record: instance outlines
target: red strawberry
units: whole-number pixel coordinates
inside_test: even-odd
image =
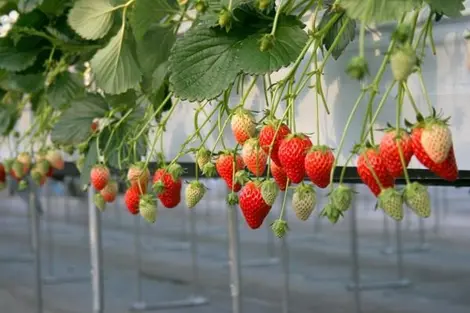
[[[305,158],[305,171],[307,175],[314,184],[321,188],[326,188],[330,183],[330,178],[331,172],[335,159],[332,151],[330,147],[324,146],[315,146],[310,149]]]
[[[181,200],[181,196],[182,182],[180,177],[174,177],[164,168],[159,168],[155,173],[153,177],[154,189],[157,193],[159,199],[166,208],[174,208],[179,204]]]
[[[91,183],[95,189],[99,191],[103,189],[108,184],[110,173],[108,168],[104,165],[95,165],[92,169],[90,175],[90,179]]]
[[[2,163],[0,163],[0,182],[5,182],[6,178],[6,172],[4,167]]]
[[[254,118],[251,112],[245,109],[239,108],[233,115],[231,121],[231,125],[232,131],[237,142],[242,145],[247,140],[255,135],[256,131],[256,123]]]
[[[279,158],[281,165],[285,171],[289,179],[294,183],[298,183],[302,182],[305,176],[305,158],[309,149],[313,146],[310,140],[306,135],[302,134],[291,134],[286,137],[282,142],[279,148]]]
[[[275,181],[278,185],[280,190],[283,191],[285,191],[287,187],[287,181],[288,179],[286,174],[283,168],[277,165],[275,164],[277,163],[272,162],[271,165],[271,172],[273,177]]]
[[[411,138],[406,131],[402,130],[400,132],[399,138],[397,138],[397,132],[393,129],[388,129],[385,133],[380,143],[379,150],[380,156],[383,160],[390,174],[395,178],[400,177],[403,173],[403,168],[397,143],[399,143],[401,148],[405,163],[407,167],[413,155],[413,149],[412,145]]]
[[[278,155],[279,148],[283,139],[291,133],[291,132],[287,125],[282,123],[278,131],[278,126],[281,121],[271,121],[264,125],[261,129],[259,135],[259,142],[261,147],[276,165],[281,166],[281,164]],[[271,144],[273,145],[272,148],[270,156],[269,152]]]
[[[256,229],[260,227],[268,214],[271,208],[263,199],[261,192],[260,182],[256,182],[250,181],[244,186],[240,192],[239,197],[239,205],[241,209],[246,221],[248,225],[251,229]]]
[[[138,186],[132,186],[127,189],[127,190],[124,196],[124,199],[126,206],[131,214],[135,215],[139,213],[139,203],[141,194],[142,194]]]
[[[99,119],[95,118],[92,122],[90,128],[92,133],[96,133],[98,131],[99,125]]]
[[[48,172],[46,173],[46,177],[52,177],[54,169],[52,166],[50,166]]]
[[[49,150],[46,155],[46,160],[49,161],[50,165],[54,168],[60,170],[64,169],[65,164],[61,153],[59,150]]]
[[[267,159],[267,155],[260,147],[258,139],[254,138],[250,138],[244,143],[242,151],[242,157],[244,162],[246,166],[255,176],[259,176],[263,175],[266,167]]]
[[[370,189],[376,197],[381,193],[382,188],[385,189],[394,186],[394,179],[388,171],[385,163],[382,158],[381,158],[377,147],[370,147],[363,150],[360,154],[357,163],[357,171],[361,179]],[[375,176],[377,177],[378,181],[376,180]]]
[[[442,163],[446,159],[453,144],[452,141],[452,135],[450,130],[445,120],[442,120],[437,118],[433,118],[425,121],[423,129],[421,136],[421,144],[424,150],[432,161],[437,164]]]
[[[129,169],[127,174],[127,178],[131,185],[136,185],[140,184],[141,188],[146,191],[150,175],[148,168],[144,167],[144,163],[140,163],[132,165],[131,165]]]
[[[233,174],[244,168],[244,164],[241,156],[237,154],[235,161],[235,170],[234,167],[234,158],[233,153],[227,152],[223,152],[218,158],[216,162],[216,170],[220,177],[224,179],[230,189],[232,190],[232,184],[234,178]],[[240,191],[241,187],[240,183],[234,183],[233,190],[236,192]]]
[[[100,191],[100,193],[104,200],[109,203],[114,201],[116,197],[118,190],[118,185],[116,181],[112,180],[110,181],[109,181],[105,188]]]
[[[447,157],[443,162],[438,164],[431,160],[431,159],[425,151],[421,143],[421,139],[423,128],[421,127],[415,127],[412,131],[412,135],[411,135],[413,147],[414,154],[419,161],[421,163],[431,171],[440,177],[448,181],[454,181],[458,179],[458,169],[455,158],[453,146],[451,146],[450,150]]]

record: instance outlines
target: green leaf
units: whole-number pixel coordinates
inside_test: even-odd
[[[43,0],[19,0],[18,3],[18,10],[23,13],[27,13],[32,11],[37,7],[42,4]]]
[[[54,83],[48,88],[46,93],[48,102],[56,109],[61,109],[70,103],[70,101],[84,94],[85,90],[84,88],[83,81],[79,74],[72,73],[68,72],[65,72],[58,75]]]
[[[89,137],[91,132],[91,125],[94,118],[100,118],[104,117],[108,110],[108,105],[101,96],[93,94],[88,94],[81,98],[73,100],[70,107],[61,115],[59,120],[54,127],[51,134],[51,139],[55,144],[64,145],[76,145],[81,143]]]
[[[109,0],[78,0],[70,11],[68,18],[69,25],[83,38],[93,40],[104,37],[108,32],[112,26],[113,22],[113,17],[114,7],[109,2]]]
[[[348,23],[337,44],[333,49],[331,54],[336,61],[346,48],[350,42],[354,40],[355,36],[356,26],[356,22],[352,20],[344,13],[333,25],[326,34],[323,40],[323,44],[326,50],[329,50],[344,24]],[[320,23],[319,28],[321,28],[327,24],[336,13],[329,11],[324,14]]]
[[[173,27],[163,27],[153,27],[143,36],[142,40],[138,40],[136,45],[137,49],[137,54],[139,63],[144,74],[151,75],[160,64],[168,60],[172,46],[173,46],[176,39]]]
[[[449,17],[457,17],[462,16],[461,11],[465,10],[464,1],[466,0],[425,0],[431,7],[433,10],[437,12],[445,15]]]
[[[422,4],[422,0],[346,0],[341,0],[339,4],[344,8],[351,19],[358,19],[366,23],[376,22],[378,23],[396,20],[400,19],[404,13],[409,12]]]
[[[135,106],[137,98],[135,90],[130,89],[124,93],[116,95],[106,95],[105,97],[107,101],[108,104],[113,108],[121,108],[124,110],[126,110]]]
[[[261,37],[267,32],[260,32],[250,36],[240,44],[241,47],[238,54],[239,61],[244,72],[250,74],[264,74],[270,72],[276,71],[294,62],[306,44],[308,37],[306,33],[299,27],[297,21],[289,20],[285,18],[280,18],[275,35],[275,43],[272,49],[261,53],[259,46]]]
[[[82,170],[80,177],[80,185],[83,186],[89,184],[90,180],[90,176],[91,170],[94,165],[98,163],[98,152],[96,140],[98,139],[93,138],[89,143],[89,147],[86,155]]]
[[[9,90],[17,91],[27,93],[33,93],[43,89],[44,85],[44,77],[42,73],[36,74],[22,74],[8,73],[2,76],[0,80],[0,87],[4,89]]]
[[[142,74],[135,57],[135,45],[134,38],[127,33],[123,28],[109,41],[107,46],[97,52],[91,60],[91,67],[95,75],[97,84],[105,93],[114,94],[119,94],[137,86],[141,79]]]
[[[7,133],[8,127],[10,124],[10,118],[11,114],[7,109],[0,106],[0,135],[4,135]]]
[[[36,60],[38,53],[36,49],[24,51],[19,51],[13,44],[10,40],[5,39],[0,41],[0,69],[4,69],[10,71],[20,71],[24,70],[33,65]]]
[[[131,24],[134,32],[137,39],[141,39],[152,25],[159,23],[164,17],[173,11],[177,10],[177,8],[172,7],[167,0],[136,0],[136,1],[131,19]]]
[[[174,46],[169,60],[170,68],[170,83],[178,97],[191,101],[215,98],[231,85],[239,73],[243,71],[249,74],[262,74],[275,71],[290,64],[297,58],[307,39],[306,33],[302,31],[297,20],[289,17],[280,18],[276,35],[276,44],[270,51],[264,52],[259,51],[259,40],[263,34],[268,33],[270,24],[262,20],[258,20],[259,24],[263,22],[266,27],[248,27],[241,29],[233,29],[229,33],[217,28],[211,28],[205,24],[201,24],[190,30],[182,37],[177,40]]]

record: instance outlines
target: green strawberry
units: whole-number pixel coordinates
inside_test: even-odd
[[[297,186],[293,195],[292,205],[294,212],[298,219],[305,221],[309,218],[316,204],[316,194],[313,186],[302,183],[298,186]]]
[[[361,80],[370,73],[369,72],[368,64],[365,58],[358,56],[354,56],[350,61],[348,65],[347,64],[346,72],[350,77],[357,80]]]
[[[275,202],[279,192],[279,188],[277,184],[272,180],[267,180],[262,183],[261,188],[261,192],[263,199],[266,203],[267,204],[271,206],[274,205]]]
[[[24,165],[20,162],[16,160],[15,160],[12,165],[12,173],[13,173],[15,178],[17,179],[21,179],[24,175]]]
[[[94,196],[94,203],[97,208],[102,212],[104,212],[106,208],[106,203],[103,197],[100,193],[96,193]]]
[[[273,232],[276,237],[280,238],[284,237],[288,230],[289,230],[288,225],[286,221],[282,219],[277,219],[271,224],[271,228]]]
[[[341,184],[335,189],[334,189],[330,195],[331,202],[334,206],[334,207],[343,212],[348,210],[351,205],[353,197],[353,193],[354,193],[352,189],[342,184]]]
[[[140,196],[139,205],[139,210],[140,214],[147,222],[151,223],[155,223],[156,219],[157,209],[157,203],[155,199],[152,195],[147,194]]]
[[[18,190],[21,191],[22,191],[28,188],[28,184],[26,180],[21,180],[20,182],[19,180],[18,186]]]
[[[404,200],[406,204],[414,213],[420,217],[426,218],[431,215],[431,206],[429,193],[427,187],[422,185],[417,182],[413,182],[405,187],[403,194]]]
[[[396,81],[406,81],[409,76],[413,72],[416,65],[417,65],[417,61],[416,52],[410,47],[406,47],[398,50],[394,52],[390,58],[390,62],[392,73]]]
[[[206,191],[206,190],[205,186],[200,182],[198,181],[194,181],[189,183],[185,190],[185,202],[188,208],[193,208],[203,197]]]
[[[198,165],[198,167],[202,170],[206,164],[208,164],[211,160],[211,152],[204,148],[201,148],[197,151],[196,156],[196,161]]]
[[[387,215],[398,221],[402,220],[404,215],[403,208],[403,197],[398,191],[393,188],[387,188],[382,190],[378,197],[378,207],[382,208]]]

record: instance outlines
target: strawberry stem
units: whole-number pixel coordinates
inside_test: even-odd
[[[399,90],[397,101],[398,101],[397,105],[396,114],[396,136],[399,136],[401,131],[400,129],[401,121],[401,113],[403,104],[403,100],[404,96],[403,88],[400,87]],[[408,175],[406,162],[405,161],[404,156],[400,142],[398,139],[394,139],[395,143],[399,152],[400,160],[402,165],[403,171],[407,185],[411,184],[410,183],[409,175]]]
[[[430,115],[433,111],[433,110],[429,94],[425,85],[424,80],[421,69],[421,67],[418,71],[418,76],[423,95],[425,96],[429,111]]]
[[[279,217],[280,220],[284,220],[285,209],[286,205],[287,195],[288,192],[287,191],[289,187],[290,181],[288,178],[286,184],[287,187],[285,191],[284,192],[283,200]]]
[[[416,115],[421,114],[422,115],[418,108],[411,92],[408,87],[407,83],[406,82],[402,82],[402,84],[401,84],[407,94],[411,104],[416,114]]]

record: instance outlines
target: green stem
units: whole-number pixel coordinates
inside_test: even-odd
[[[411,104],[416,114],[416,115],[421,114],[412,95],[411,91],[410,91],[406,82],[402,82],[402,86],[406,92],[410,101]]]
[[[275,15],[273,24],[272,29],[270,34],[273,36],[274,36],[276,31],[279,18],[280,14],[280,13],[282,10],[282,4],[283,0],[280,0],[279,5],[277,7],[276,13]]]
[[[286,188],[286,190],[284,192],[283,200],[281,208],[280,217],[279,215],[279,220],[283,220],[284,218],[285,211],[287,199],[288,188],[290,183],[289,179],[287,179]]]
[[[362,58],[364,58],[365,52],[364,53],[365,47],[365,24],[363,23],[361,23],[360,31],[359,36],[359,56]]]
[[[429,94],[426,87],[422,73],[421,68],[418,72],[418,75],[420,84],[422,91],[425,96],[429,111],[429,113],[432,113],[433,110],[430,98],[429,99]]]
[[[155,117],[156,116],[163,110],[164,106],[168,100],[172,97],[172,93],[169,93],[165,99],[162,102],[157,109],[153,114],[146,122],[138,134],[133,140],[138,140],[143,133],[148,130],[147,128],[148,126]]]
[[[253,80],[249,86],[247,91],[245,92],[241,101],[241,104],[243,108],[248,97],[255,85],[257,81],[258,77],[257,75]]]
[[[403,88],[399,88],[398,101],[396,113],[396,136],[399,136],[401,133],[400,127],[401,119],[401,114],[403,103]],[[395,138],[395,142],[397,146],[397,148],[399,152],[400,160],[402,165],[403,171],[405,178],[407,184],[410,184],[410,181],[409,176],[407,171],[407,167],[405,161],[404,156],[400,142],[396,139]]]
[[[339,183],[341,185],[343,181],[346,171],[347,167],[349,163],[352,159],[354,155],[352,152],[347,159],[345,163],[342,168],[340,176]]]

